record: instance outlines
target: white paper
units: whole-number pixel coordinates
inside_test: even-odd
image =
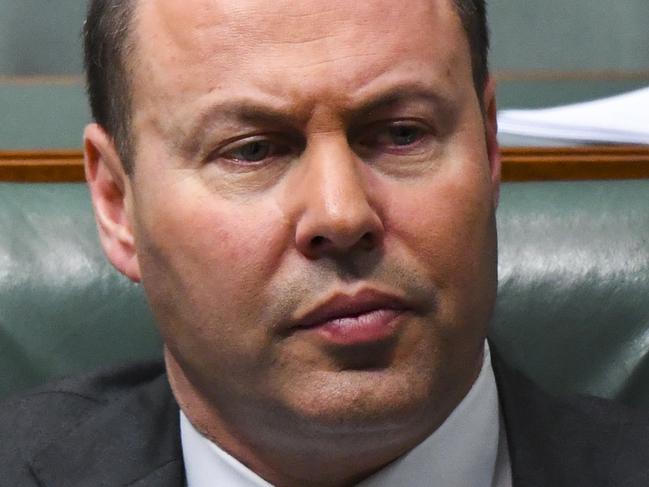
[[[649,144],[649,87],[612,97],[580,103],[544,109],[520,109],[500,111],[498,115],[499,132],[506,134],[583,142],[596,142],[642,144]]]

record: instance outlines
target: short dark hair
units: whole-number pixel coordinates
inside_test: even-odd
[[[452,0],[455,6],[463,26],[468,39],[471,55],[473,79],[475,88],[479,98],[482,100],[482,93],[486,84],[489,72],[488,60],[489,44],[489,32],[487,18],[487,11],[486,0]]]
[[[87,15],[83,30],[84,50],[84,62],[86,77],[86,86],[93,119],[112,137],[126,173],[132,174],[134,154],[131,126],[132,114],[132,91],[130,87],[131,72],[130,63],[132,59],[133,41],[131,33],[134,23],[133,19],[137,0],[89,0]]]
[[[132,32],[134,12],[138,0],[90,0],[83,32],[84,42],[84,61],[88,95],[93,118],[112,137],[125,170],[128,174],[132,174],[134,153],[131,128],[132,94],[130,87],[133,40]],[[452,0],[468,38],[471,53],[473,80],[476,91],[480,100],[488,75],[488,59],[489,37],[486,16],[486,0]]]

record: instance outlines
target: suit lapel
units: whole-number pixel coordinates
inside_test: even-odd
[[[130,486],[135,487],[181,487],[184,482],[184,470],[180,445],[179,412],[168,385],[166,376],[162,375],[155,380],[103,406],[64,438],[49,446],[33,459],[31,469],[43,486],[50,487]]]
[[[613,423],[607,425],[591,423],[589,412],[583,405],[560,400],[543,392],[519,373],[507,367],[498,357],[495,347],[491,345],[494,372],[498,386],[500,403],[505,423],[512,471],[513,487],[566,487],[583,486],[596,487],[609,485],[610,468],[616,459],[609,454],[614,450],[610,441],[615,440],[618,430]]]

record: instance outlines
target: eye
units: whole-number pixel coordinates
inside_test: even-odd
[[[226,153],[231,157],[236,160],[248,162],[258,162],[268,157],[272,153],[273,147],[269,141],[253,141]]]
[[[404,146],[412,144],[419,140],[422,134],[422,130],[418,127],[411,125],[400,124],[398,125],[394,125],[388,128],[385,132],[385,134],[379,134],[378,139],[385,139],[384,141],[387,145]]]
[[[413,148],[426,139],[431,132],[428,127],[415,121],[389,121],[387,122],[377,122],[366,128],[360,135],[357,140],[357,144],[364,150],[395,152],[402,152],[408,149]]]
[[[293,145],[282,138],[265,135],[258,135],[238,139],[223,145],[209,154],[206,159],[207,162],[216,162],[220,160],[239,166],[260,166],[277,158],[288,155],[293,149]]]

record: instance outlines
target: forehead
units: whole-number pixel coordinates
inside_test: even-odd
[[[458,16],[450,0],[410,0],[403,2],[380,0],[272,0],[140,0],[136,17],[136,52],[134,100],[167,101],[169,97],[190,99],[222,89],[238,89],[244,84],[276,97],[310,95],[348,97],[374,80],[388,76],[398,66],[401,74],[422,73],[422,65],[430,61],[437,69],[426,76],[450,77],[459,70],[463,75],[470,71],[468,44]]]
[[[372,29],[375,33],[389,33],[403,31],[411,38],[424,36],[431,31],[408,31],[408,27],[418,24],[422,26],[427,21],[436,20],[438,24],[459,22],[451,0],[409,0],[405,3],[383,0],[366,0],[353,2],[343,0],[140,0],[138,4],[138,29],[143,34],[140,39],[165,42],[165,48],[175,44],[179,47],[199,48],[198,55],[213,55],[215,46],[206,41],[211,37],[219,37],[220,46],[225,50],[251,40],[279,44],[278,47],[289,48],[293,44],[309,42],[318,44],[330,38],[350,38],[355,34]],[[429,25],[429,29],[439,29],[440,25]]]

